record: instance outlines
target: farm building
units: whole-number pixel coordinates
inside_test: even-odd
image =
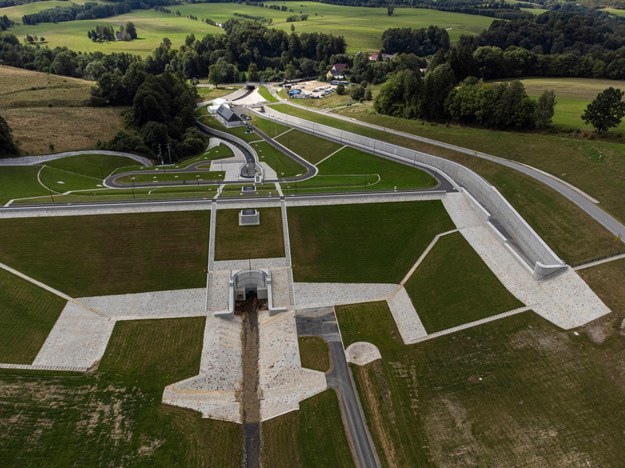
[[[348,64],[338,63],[333,65],[326,75],[327,79],[343,79],[348,74],[349,70]]]
[[[222,104],[217,110],[216,115],[223,125],[229,128],[236,127],[244,125],[244,121],[226,104]]]

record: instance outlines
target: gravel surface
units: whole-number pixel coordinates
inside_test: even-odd
[[[347,361],[356,365],[363,366],[376,360],[381,359],[381,355],[378,348],[371,343],[365,342],[354,342],[345,350]]]

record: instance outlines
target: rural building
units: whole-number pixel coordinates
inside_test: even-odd
[[[226,104],[220,105],[215,114],[218,119],[225,126],[229,128],[236,127],[244,125],[244,121]]]
[[[373,53],[369,55],[369,61],[375,61],[382,60],[380,61],[390,60],[394,58],[395,54],[377,53]]]
[[[326,75],[327,79],[336,79],[340,80],[345,78],[349,71],[348,64],[338,63],[333,65]]]

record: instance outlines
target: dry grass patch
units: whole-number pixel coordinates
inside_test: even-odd
[[[258,210],[260,214],[260,225],[254,226],[239,226],[239,210],[217,210],[217,218],[215,252],[215,260],[223,260],[281,257],[285,256],[281,212],[280,208],[265,208]]]
[[[4,66],[0,66],[0,108],[5,109],[5,117],[13,130],[14,138],[20,142],[20,148],[23,154],[40,154],[94,148],[97,142],[110,140],[116,133],[124,128],[124,121],[121,115],[123,108],[100,108],[86,107],[94,82]]]

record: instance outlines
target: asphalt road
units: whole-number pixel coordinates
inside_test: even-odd
[[[625,240],[625,225],[598,206],[592,198],[583,192],[556,177],[536,168],[514,161],[451,144],[431,139],[373,124],[368,123],[340,115],[319,111],[303,106],[297,105],[280,97],[275,93],[271,93],[283,103],[312,112],[357,124],[366,127],[408,138],[421,142],[459,152],[465,154],[494,162],[519,171],[547,185],[568,199],[588,214],[594,219],[615,235]]]
[[[354,383],[346,361],[345,354],[334,312],[332,308],[320,308],[296,313],[296,320],[298,335],[303,336],[319,336],[327,342],[331,356],[332,369],[326,374],[328,386],[336,390],[339,400],[341,410],[357,465],[361,468],[376,468],[380,466],[373,444],[366,425],[364,415],[356,392]]]

